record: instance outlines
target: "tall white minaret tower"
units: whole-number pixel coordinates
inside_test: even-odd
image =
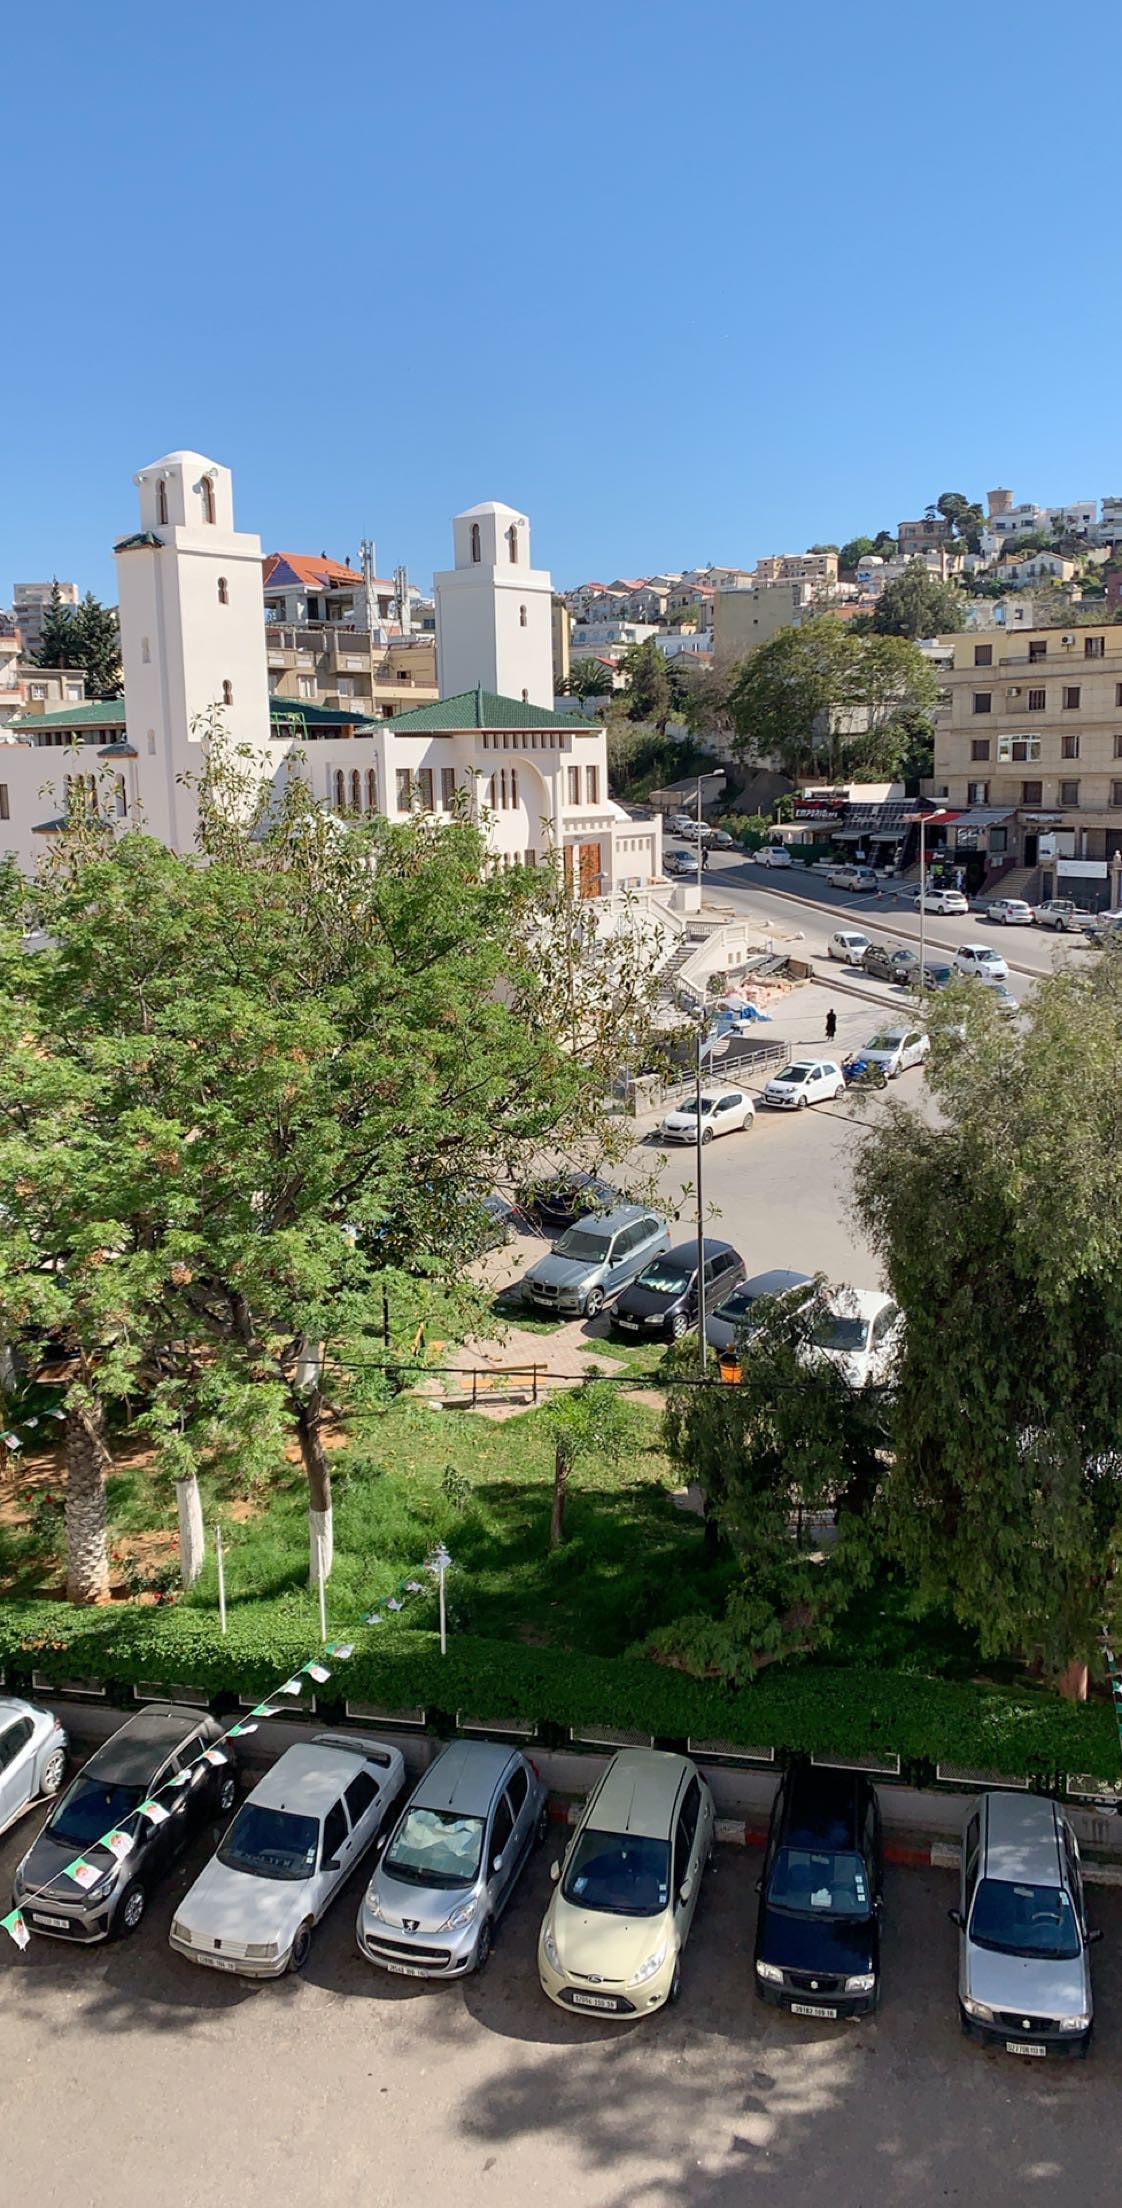
[[[530,526],[527,516],[499,502],[484,502],[453,518],[455,568],[434,575],[439,689],[443,699],[481,686],[505,697],[547,708],[553,706],[552,586],[550,573],[531,567]]]
[[[270,728],[260,538],[235,531],[231,471],[197,453],[177,451],[138,472],[139,530],[115,545],[128,739],[138,756],[138,779],[147,830],[176,850],[190,849],[194,839],[195,807],[176,777],[199,772],[208,722],[217,717],[232,744],[251,746],[267,772],[270,765]]]

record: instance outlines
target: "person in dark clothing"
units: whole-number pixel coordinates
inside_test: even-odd
[[[825,1035],[828,1043],[834,1043],[837,1030],[837,1016],[832,1006],[827,1013],[825,1025]]]

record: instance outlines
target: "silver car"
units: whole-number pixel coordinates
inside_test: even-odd
[[[359,1949],[366,1959],[395,1974],[425,1977],[455,1977],[484,1966],[491,1952],[495,1923],[509,1900],[534,1845],[544,1837],[548,1822],[547,1793],[533,1763],[516,1749],[480,1741],[457,1741],[448,1746],[427,1770],[408,1801],[374,1872],[359,1910],[356,1930]]]
[[[664,1219],[638,1205],[627,1204],[607,1213],[585,1217],[566,1231],[550,1251],[529,1270],[522,1285],[525,1297],[536,1308],[561,1314],[594,1317],[603,1307],[606,1300],[637,1277],[651,1259],[670,1248],[670,1231]]]
[[[959,1907],[949,1912],[959,1931],[959,2001],[962,2026],[966,2035],[1019,2056],[1086,2055],[1094,2021],[1088,1949],[1102,1935],[1087,1926],[1077,1841],[1063,1810],[1049,1798],[1008,1793],[982,1795],[967,1816],[962,1845]]]
[[[0,1834],[7,1830],[25,1810],[38,1801],[53,1799],[60,1792],[66,1769],[68,1737],[64,1728],[50,1712],[18,1698],[0,1696]]]

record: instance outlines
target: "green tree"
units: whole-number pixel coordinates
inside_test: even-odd
[[[564,1538],[564,1523],[570,1477],[579,1466],[597,1460],[606,1466],[616,1464],[634,1442],[635,1422],[633,1411],[621,1398],[619,1388],[609,1380],[589,1378],[575,1390],[558,1396],[546,1409],[546,1422],[554,1447],[554,1474],[549,1543],[551,1549],[559,1548]]]
[[[857,634],[829,615],[819,615],[798,627],[781,630],[739,664],[729,691],[729,707],[735,727],[734,748],[743,760],[773,761],[792,780],[815,772],[827,776],[892,773],[913,739],[916,723],[930,714],[938,690],[935,675],[914,645],[899,638]]]
[[[876,605],[873,617],[876,630],[882,635],[916,639],[960,631],[964,625],[965,607],[962,593],[928,572],[921,561],[916,560],[909,563],[904,575],[887,585]]]
[[[1117,1196],[1117,1159],[1122,1133],[1122,957],[1111,950],[1038,981],[1013,1032],[980,991],[963,988],[961,1003],[935,1007],[929,1079],[937,1116],[898,1107],[881,1117],[864,1142],[857,1205],[908,1321],[894,1414],[895,1467],[886,1492],[888,1538],[912,1579],[932,1601],[950,1600],[962,1621],[976,1629],[986,1655],[1022,1650],[1056,1672],[1090,1655],[1122,1548],[1122,1213]]]
[[[598,658],[584,658],[573,662],[570,671],[563,684],[563,694],[583,699],[610,695],[613,689],[611,670]]]
[[[857,536],[842,545],[839,550],[839,569],[845,573],[853,573],[861,560],[874,554],[875,550],[874,539],[868,536]]]
[[[986,523],[982,505],[969,501],[962,492],[943,492],[936,503],[936,510],[950,525],[953,536],[969,551],[976,552],[980,550],[981,531]]]
[[[631,720],[652,723],[663,735],[674,708],[674,694],[670,671],[666,657],[653,637],[628,647],[620,665],[628,681],[627,712]]]
[[[77,651],[76,609],[62,599],[57,577],[52,583],[51,596],[40,628],[40,643],[34,662],[43,667],[72,667],[78,664],[73,654]]]
[[[838,554],[839,548],[835,542],[812,544],[808,549],[808,554]]]
[[[895,557],[898,549],[897,538],[887,531],[881,530],[877,534],[873,542],[873,551],[877,556],[887,559]]]
[[[89,591],[76,608],[63,603],[56,580],[44,619],[37,662],[42,667],[63,667],[84,672],[88,694],[94,700],[121,695],[122,676],[118,617]]]

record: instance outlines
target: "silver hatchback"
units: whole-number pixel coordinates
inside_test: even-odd
[[[490,1954],[496,1921],[507,1903],[535,1844],[544,1837],[548,1821],[547,1791],[532,1761],[515,1749],[485,1742],[457,1741],[446,1748],[420,1779],[392,1832],[360,1906],[356,1930],[362,1956],[393,1974],[424,1977],[454,1977],[484,1966]]]
[[[1016,2055],[1039,2058],[1087,2054],[1094,2020],[1088,1949],[1102,1935],[1087,1926],[1078,1846],[1070,1823],[1054,1800],[1037,1796],[989,1792],[981,1797],[968,1815],[962,1841],[960,1906],[949,1913],[959,1932],[959,1999],[961,2023],[967,2035]]]

